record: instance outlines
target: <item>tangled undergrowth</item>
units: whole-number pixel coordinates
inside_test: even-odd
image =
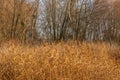
[[[61,42],[57,44],[54,43],[50,45],[46,43],[44,43],[41,45],[27,45],[19,44],[19,42],[11,41],[7,41],[9,42],[2,43],[0,49],[0,80],[120,80],[120,46],[119,46],[116,44],[112,44],[112,45],[105,43],[85,43],[87,42],[79,43],[73,42],[71,41],[66,43],[62,42]]]

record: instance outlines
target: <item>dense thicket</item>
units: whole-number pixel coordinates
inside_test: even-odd
[[[22,41],[24,41],[28,39],[34,40],[32,39],[36,37],[36,22],[38,15],[38,8],[39,4],[38,0],[37,0],[33,2],[27,2],[30,0],[26,1],[28,0],[0,0],[0,39],[12,39],[16,38]]]
[[[37,39],[51,41],[69,40],[88,41],[101,41],[116,42],[120,43],[120,15],[119,17],[120,11],[119,0],[114,1],[116,2],[112,2],[105,0],[33,0],[30,2],[26,0],[1,0],[0,5],[0,32],[0,37],[9,38],[16,38],[21,40],[22,41],[31,40],[33,41]]]

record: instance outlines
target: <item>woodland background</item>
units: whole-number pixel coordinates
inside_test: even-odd
[[[111,42],[115,42],[119,43],[120,41],[120,5],[119,7],[120,1],[118,0],[30,0],[0,0],[0,40],[9,39],[17,39],[23,42],[28,42],[28,41],[32,42],[37,41],[43,41],[54,42],[52,41],[58,42],[62,40],[66,41],[68,40],[87,41],[94,42],[99,41],[104,42],[102,41]]]

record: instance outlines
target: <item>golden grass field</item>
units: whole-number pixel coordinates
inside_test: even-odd
[[[0,80],[120,80],[120,46],[119,46],[116,44],[108,45],[110,44],[104,43],[89,43],[85,42],[77,44],[76,42],[72,42],[72,41],[66,43],[62,42],[61,42],[57,44],[53,43],[52,45],[47,45],[49,44],[45,43],[41,45],[28,45],[19,44],[19,42],[13,41],[9,41],[7,42],[1,43],[0,52]]]

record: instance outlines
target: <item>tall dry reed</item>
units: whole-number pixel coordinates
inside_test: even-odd
[[[23,45],[18,43],[20,42],[12,41],[7,41],[9,42],[2,43],[0,49],[0,80],[120,80],[120,46],[113,44],[114,45],[110,45],[106,43],[85,43],[87,42],[79,43],[73,42],[71,41],[66,43],[62,42],[61,42],[57,44],[53,43],[52,45],[45,43],[41,45]]]

